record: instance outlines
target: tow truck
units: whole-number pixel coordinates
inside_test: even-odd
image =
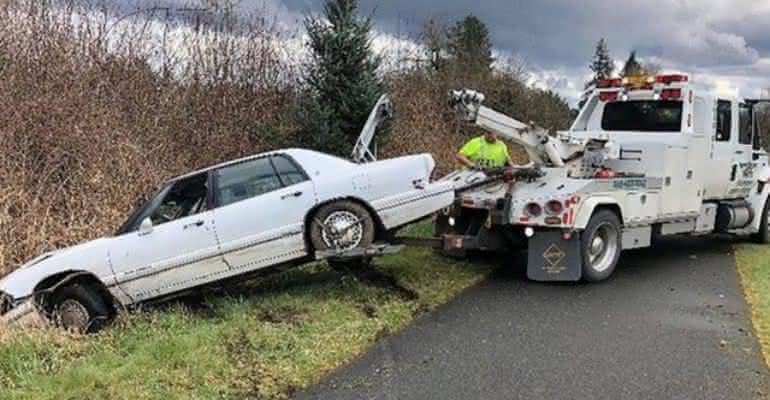
[[[458,170],[443,179],[454,181],[458,188],[454,205],[441,213],[434,221],[434,233],[443,239],[444,252],[461,257],[469,251],[496,251],[514,248],[527,249],[527,278],[536,281],[603,281],[613,274],[622,250],[650,247],[658,237],[673,235],[700,235],[720,233],[751,237],[761,243],[768,243],[768,200],[770,172],[767,152],[761,149],[754,109],[760,101],[720,95],[680,74],[605,79],[588,92],[588,99],[569,130],[554,132],[519,121],[484,105],[484,95],[471,90],[451,92],[452,105],[471,126],[492,131],[505,139],[524,147],[531,164],[495,171]]]

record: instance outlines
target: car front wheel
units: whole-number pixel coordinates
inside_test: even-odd
[[[93,333],[97,332],[107,325],[111,316],[110,309],[103,298],[95,291],[81,284],[74,284],[59,288],[55,291],[51,300],[53,307],[52,314],[52,318],[55,325],[66,330],[78,333]]]

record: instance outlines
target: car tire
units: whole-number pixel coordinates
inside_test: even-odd
[[[770,243],[770,218],[770,199],[765,202],[765,203],[761,217],[761,221],[759,231],[755,234],[752,235],[753,241],[759,244],[766,244]]]
[[[333,250],[339,248],[346,250],[369,247],[374,241],[376,232],[374,219],[366,208],[357,203],[349,201],[338,201],[322,206],[315,214],[310,225],[310,239],[314,250],[321,251]],[[358,258],[354,259],[329,259],[329,263],[334,269],[345,270],[365,265],[369,260],[365,258]],[[344,229],[346,224],[354,223],[358,226],[343,230],[341,237],[336,236],[334,225]],[[324,226],[328,226],[331,230],[324,231]]]
[[[51,299],[52,309],[52,319],[55,325],[66,330],[82,334],[95,333],[104,328],[110,321],[112,313],[104,298],[96,291],[86,286],[79,284],[74,284],[56,289]]]
[[[615,269],[622,250],[622,232],[621,223],[616,213],[610,210],[598,210],[591,218],[586,228],[581,235],[582,278],[588,282],[599,282],[605,280],[611,276]]]

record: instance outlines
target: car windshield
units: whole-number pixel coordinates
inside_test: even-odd
[[[675,132],[681,130],[681,125],[683,110],[682,101],[651,101],[634,101],[612,102],[606,104],[604,110],[602,118],[602,129],[606,131],[632,131],[655,132]]]

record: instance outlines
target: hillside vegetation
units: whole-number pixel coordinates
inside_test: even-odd
[[[238,16],[226,7],[213,9],[204,19],[195,19],[195,29],[180,27],[180,21],[157,20],[158,13],[142,12],[143,18],[124,16],[118,19],[107,9],[61,1],[3,0],[0,5],[0,110],[0,188],[0,277],[35,254],[112,233],[139,200],[175,174],[236,157],[288,146],[303,147],[298,138],[298,106],[304,92],[305,66],[296,63],[282,44],[289,38],[274,27],[269,16],[247,19]],[[380,72],[398,110],[388,136],[378,145],[382,157],[421,152],[433,152],[444,172],[454,167],[452,157],[461,143],[473,134],[457,121],[446,105],[446,94],[451,88],[472,87],[486,92],[492,104],[520,118],[559,128],[566,126],[572,114],[564,101],[552,93],[527,87],[522,73],[498,70],[478,75],[458,66],[440,69],[403,63],[404,67]],[[158,40],[158,32],[175,29],[175,43]]]

